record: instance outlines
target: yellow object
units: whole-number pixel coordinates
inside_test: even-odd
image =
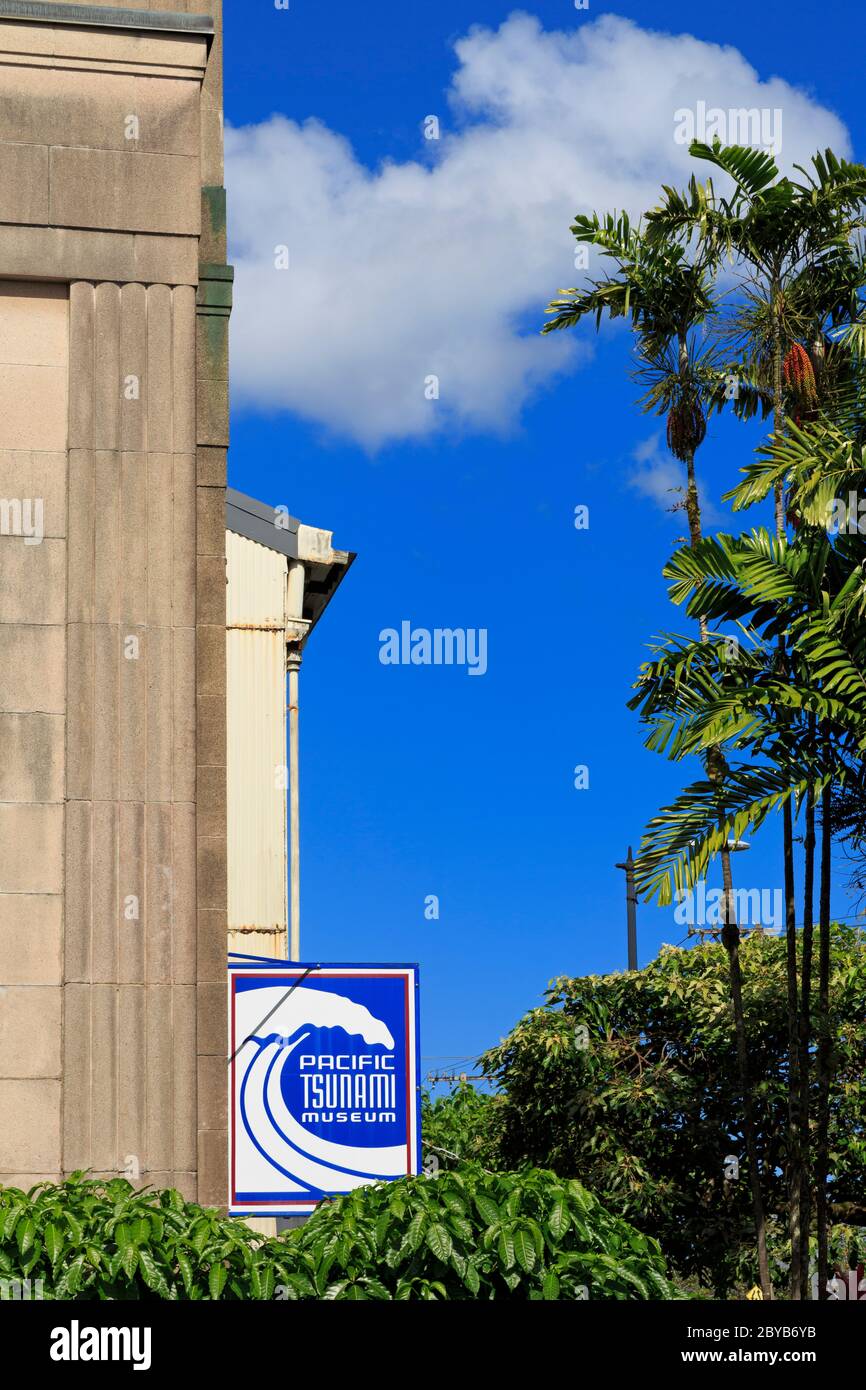
[[[227,566],[227,683],[228,916],[229,950],[280,958],[287,956],[287,851],[286,640],[287,558],[283,554],[229,531],[226,536]]]

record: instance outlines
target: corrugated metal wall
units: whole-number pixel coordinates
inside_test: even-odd
[[[229,531],[226,537],[227,567],[227,689],[228,913],[229,951],[283,957],[287,955],[286,765],[287,761],[285,644],[287,557]]]

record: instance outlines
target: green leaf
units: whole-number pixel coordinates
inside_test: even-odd
[[[376,1276],[369,1276],[364,1281],[364,1288],[376,1301],[392,1301],[392,1295],[386,1286]]]
[[[448,1261],[451,1255],[453,1247],[452,1239],[446,1227],[440,1223],[433,1223],[427,1231],[426,1236],[427,1244],[437,1258],[444,1262]]]
[[[191,1262],[188,1255],[181,1250],[177,1252],[177,1260],[185,1290],[189,1296],[194,1285],[195,1281]]]
[[[483,1193],[475,1194],[474,1201],[475,1207],[488,1227],[496,1225],[501,1221],[501,1212],[495,1201]]]
[[[12,1207],[6,1214],[3,1229],[3,1238],[8,1241],[14,1233],[16,1225],[25,1212],[26,1208],[23,1204],[19,1204]]]
[[[139,1261],[139,1251],[137,1246],[130,1242],[123,1249],[121,1253],[121,1266],[128,1279],[132,1280],[137,1273]]]
[[[503,1266],[506,1270],[510,1270],[515,1262],[515,1247],[513,1234],[510,1228],[504,1228],[499,1236],[497,1247],[500,1261]]]
[[[150,1250],[142,1245],[138,1250],[138,1260],[142,1276],[146,1285],[163,1298],[167,1298],[170,1296],[168,1284],[162,1271],[155,1260]]]
[[[472,1242],[474,1238],[474,1233],[472,1225],[469,1219],[465,1216],[459,1215],[449,1211],[448,1220],[448,1224],[452,1232],[467,1242]]]
[[[414,1215],[407,1228],[401,1246],[401,1251],[414,1253],[421,1245],[428,1219],[426,1212],[420,1211]]]
[[[261,1296],[264,1301],[271,1301],[274,1296],[276,1281],[275,1269],[273,1264],[269,1262],[261,1269]]]
[[[144,1216],[135,1221],[131,1229],[131,1239],[137,1244],[145,1244],[149,1243],[151,1236],[151,1224],[149,1219]]]
[[[59,1229],[52,1221],[46,1225],[44,1232],[45,1248],[52,1265],[56,1265],[64,1246],[64,1239]]]
[[[129,1225],[125,1222],[119,1222],[116,1227],[114,1234],[116,1243],[119,1249],[124,1250],[133,1242]]]
[[[559,1199],[554,1204],[548,1217],[548,1226],[551,1234],[558,1243],[569,1227],[570,1221],[567,1205],[563,1199]]]
[[[531,1273],[537,1263],[537,1254],[535,1244],[531,1235],[523,1226],[519,1226],[514,1233],[514,1253],[518,1263],[527,1273]]]
[[[82,1279],[84,1262],[84,1254],[79,1254],[67,1269],[59,1283],[55,1292],[58,1300],[64,1300],[68,1297],[74,1297],[80,1287]]]
[[[74,1213],[70,1209],[65,1209],[64,1215],[72,1240],[75,1244],[80,1245],[83,1241],[84,1235],[83,1226]]]
[[[190,1235],[190,1243],[197,1254],[201,1254],[208,1240],[210,1233],[210,1224],[204,1217],[191,1226]]]
[[[23,1221],[18,1224],[16,1234],[19,1254],[23,1257],[32,1246],[34,1242],[36,1231],[36,1227],[35,1223],[31,1217],[27,1216]]]

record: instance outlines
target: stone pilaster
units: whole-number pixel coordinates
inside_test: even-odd
[[[195,483],[194,292],[191,287],[75,283],[70,296],[71,378],[68,581],[67,586],[67,796],[65,965],[64,1168],[117,1172],[128,1166],[152,1181],[196,1190],[196,940]]]
[[[197,772],[200,813],[197,852],[199,895],[198,1001],[199,1022],[198,1055],[199,1114],[198,1151],[200,1201],[223,1205],[226,1191],[227,1057],[226,997],[227,904],[226,759],[226,637],[225,500],[228,436],[228,330],[233,272],[224,264],[204,263],[200,268],[197,302],[196,358],[198,619],[196,637],[197,661]],[[209,212],[223,190],[204,189],[203,220],[209,226]],[[224,221],[222,232],[211,233],[211,247],[225,251]]]

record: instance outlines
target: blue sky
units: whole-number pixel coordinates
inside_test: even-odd
[[[536,339],[547,298],[576,279],[567,225],[574,210],[645,197],[672,168],[685,179],[689,161],[671,143],[667,112],[700,98],[740,107],[754,91],[786,115],[784,159],[803,158],[820,142],[862,155],[862,6],[764,3],[621,3],[578,11],[566,0],[523,6],[524,21],[493,0],[316,4],[226,0],[226,94],[231,254],[238,264],[230,482],[329,530],[360,557],[309,646],[302,676],[303,957],[421,963],[425,1070],[448,1070],[503,1036],[556,974],[604,972],[625,967],[623,878],[613,865],[688,774],[643,749],[641,728],[624,703],[650,637],[689,625],[667,602],[660,571],[685,523],[666,511],[666,460],[658,422],[637,412],[625,333]],[[482,679],[456,668],[382,666],[378,633],[405,620],[422,627],[487,628],[490,666]],[[707,504],[723,519],[722,495],[758,438],[757,430],[724,421],[699,454]],[[736,864],[740,883],[766,888],[780,884],[778,829],[769,824]],[[684,935],[668,911],[641,905],[638,923],[641,962]],[[422,404],[425,361],[442,376],[442,401]],[[271,253],[283,240],[292,253],[289,274],[278,281]],[[426,115],[440,117],[441,141],[424,141]],[[589,532],[573,528],[576,505],[590,506]],[[589,765],[589,790],[574,790],[575,765]],[[427,895],[440,897],[439,921],[424,920]],[[853,912],[839,884],[836,911]],[[482,32],[455,52],[474,25]]]

